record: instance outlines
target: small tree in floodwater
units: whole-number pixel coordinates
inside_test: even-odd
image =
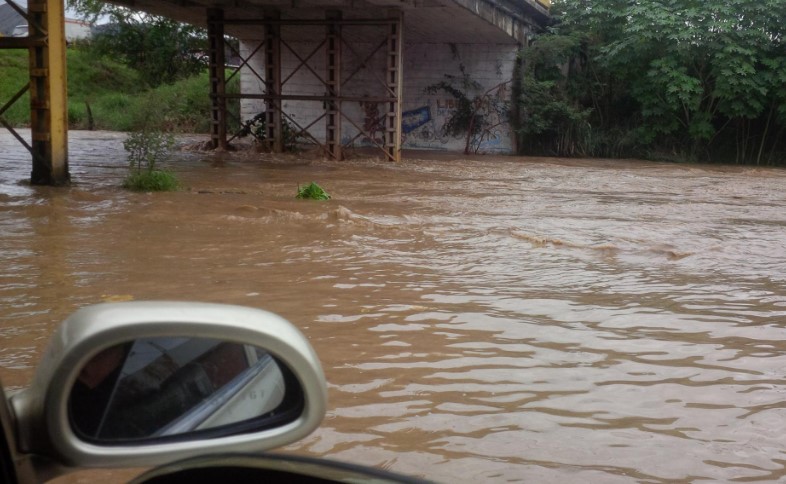
[[[163,170],[156,169],[156,164],[168,156],[174,144],[174,140],[172,136],[159,131],[143,131],[132,132],[123,144],[128,154],[130,172],[124,182],[123,187],[136,191],[172,191],[177,189],[179,184],[177,178],[170,172]]]
[[[122,185],[126,188],[135,191],[172,191],[178,189],[179,183],[175,175],[168,171],[157,169],[157,164],[169,157],[174,145],[174,139],[172,135],[164,132],[157,127],[162,123],[158,122],[161,117],[154,108],[155,103],[149,102],[141,111],[140,120],[136,123],[139,128],[130,133],[128,137],[123,143],[124,148],[128,154],[129,166],[129,174]]]

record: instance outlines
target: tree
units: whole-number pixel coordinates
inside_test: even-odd
[[[519,86],[514,95],[519,107],[512,122],[518,126],[519,146],[526,149],[533,154],[542,154],[558,156],[592,155],[586,139],[591,109],[583,106],[574,84],[579,76],[562,74],[566,70],[570,70],[572,59],[576,58],[580,46],[576,37],[565,35],[543,37],[535,45],[521,53],[521,63],[518,69]]]
[[[732,161],[760,163],[774,161],[774,153],[785,148],[781,137],[786,121],[786,46],[784,40],[786,0],[556,0],[552,8],[559,23],[537,42],[554,42],[554,38],[571,38],[579,46],[567,63],[570,100],[592,110],[589,117],[594,139],[600,139],[612,132],[634,132],[639,143],[655,151],[671,151],[686,159],[717,159],[733,151]]]
[[[202,29],[162,17],[135,11],[96,0],[68,0],[68,4],[86,18],[94,20],[101,17],[109,17],[109,22],[102,32],[98,33],[93,40],[93,47],[98,54],[108,56],[121,61],[140,72],[148,84],[153,87],[188,77],[203,71],[206,65],[205,54],[207,47],[206,32]]]

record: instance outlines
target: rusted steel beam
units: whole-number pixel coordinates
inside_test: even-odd
[[[357,73],[366,68],[368,64],[371,60],[381,49],[387,45],[388,40],[386,38],[364,58],[348,43],[342,41],[343,44],[349,49],[351,53],[355,55],[359,62],[358,67],[343,81],[346,85]],[[386,88],[388,87],[384,76],[380,76],[377,72],[371,71],[373,76],[380,82],[380,84]],[[391,96],[395,96],[394,92],[389,91]]]
[[[326,88],[328,87],[327,83],[307,62],[320,50],[325,46],[327,40],[323,40],[317,47],[313,49],[311,53],[304,59],[287,43],[282,39],[282,43],[293,56],[298,59],[299,63],[295,68],[286,78],[281,81],[282,86],[286,84],[302,67],[306,67]]]
[[[278,96],[270,94],[228,94],[224,96],[228,99],[254,99],[273,100],[278,99],[284,101],[304,101],[327,102],[333,99],[339,100],[343,102],[374,102],[378,103],[391,102],[395,102],[397,98],[393,97],[380,97],[358,96],[343,96],[333,97],[322,95],[280,95]]]
[[[392,18],[388,19],[350,19],[334,21],[317,19],[313,20],[281,19],[225,19],[225,25],[263,25],[286,26],[327,26],[331,25],[344,26],[382,26],[397,22],[398,18]]]
[[[266,93],[272,97],[267,99],[266,111],[267,115],[266,123],[267,139],[272,141],[272,148],[274,152],[280,153],[284,150],[283,140],[282,99],[281,94],[282,90],[281,75],[281,45],[280,26],[277,22],[280,17],[279,12],[269,15],[268,21],[265,25],[265,77]]]
[[[207,10],[207,17],[209,52],[209,72],[211,95],[211,143],[214,148],[228,149],[227,137],[227,122],[226,85],[224,39],[224,10],[211,8]]]
[[[403,75],[403,13],[399,10],[397,22],[390,24],[388,37],[387,68],[387,88],[390,93],[395,93],[395,101],[387,102],[387,113],[385,127],[385,147],[388,157],[392,160],[398,162],[401,158],[402,125]]]
[[[0,49],[24,49],[38,47],[46,47],[47,43],[45,38],[17,37],[0,37]]]
[[[4,119],[0,116],[0,125],[4,126],[30,153],[34,156],[33,149],[21,135],[19,135],[17,131]]]
[[[342,101],[339,99],[341,95],[342,58],[341,54],[342,48],[341,27],[338,23],[341,18],[341,11],[327,12],[327,20],[335,21],[326,27],[326,65],[327,69],[326,78],[327,95],[331,98],[326,102],[326,139],[327,151],[333,159],[339,160],[343,158],[342,152],[341,135],[342,116],[341,115]]]
[[[331,158],[342,160],[345,147],[364,135],[392,161],[400,161],[401,141],[401,112],[403,77],[403,44],[401,37],[404,21],[400,11],[394,11],[394,15],[381,19],[342,19],[340,11],[327,11],[324,20],[303,20],[281,19],[279,13],[260,19],[225,19],[225,25],[260,25],[264,27],[264,94],[223,94],[224,99],[259,99],[265,101],[266,138],[274,152],[283,150],[284,119],[296,129],[294,134],[315,143]],[[325,26],[325,39],[303,56],[281,38],[281,26]],[[378,117],[384,126],[382,141],[373,137],[376,129],[372,133],[345,111],[346,104],[352,102],[381,104],[385,106]],[[360,54],[358,48],[344,38],[345,26],[378,26],[381,40],[370,53]],[[324,114],[304,128],[282,110],[285,101],[323,102]],[[364,68],[379,81],[380,96],[345,96],[341,93],[347,82],[352,79]],[[308,70],[325,88],[325,94],[282,94],[284,85],[303,70]],[[312,65],[315,55],[324,50],[325,59],[324,74],[320,75]],[[342,71],[347,61],[345,51],[356,58],[358,66],[348,76]],[[358,132],[349,143],[342,143],[343,126],[352,125]],[[325,117],[325,136],[314,136],[308,129]],[[294,62],[286,74],[282,73],[282,57],[285,52]],[[374,59],[377,54],[387,59],[382,69],[378,69]],[[250,62],[246,59],[243,64],[250,69]]]
[[[23,87],[5,104],[0,108],[0,117],[8,109],[26,93],[29,91],[30,85],[29,83]]]
[[[326,146],[314,137],[308,130],[312,126],[314,125],[327,115],[324,114],[315,120],[304,128],[299,125],[294,119],[285,113],[282,113],[282,116],[286,118],[289,123],[293,126],[299,130],[294,133],[295,138],[300,137],[309,139],[315,144],[323,151],[328,154],[326,150]]]
[[[385,153],[386,153],[391,161],[398,161],[390,155],[386,146],[377,142],[373,137],[369,136],[367,132],[351,119],[351,118],[344,116],[344,118],[358,130],[360,134],[356,138],[362,135],[366,135],[371,143],[376,146]]]
[[[234,48],[230,42],[226,44],[237,57],[241,59],[241,63],[230,76],[226,81],[227,83],[237,75],[244,67],[250,70],[260,82],[264,83],[264,78],[248,63],[265,45],[264,39],[249,55],[244,58],[237,49]]]
[[[13,0],[6,0],[7,4],[28,22],[28,24],[34,26],[37,31],[43,31],[47,30],[37,19],[30,15],[21,7]]]

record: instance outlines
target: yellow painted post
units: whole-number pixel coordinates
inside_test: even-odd
[[[43,45],[31,46],[30,51],[31,128],[32,132],[33,169],[31,175],[31,184],[62,185],[69,183],[70,177],[68,166],[68,135],[66,53],[64,0],[28,0],[29,37],[44,39]]]

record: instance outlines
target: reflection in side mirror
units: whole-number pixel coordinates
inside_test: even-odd
[[[238,425],[249,425],[249,430],[257,430],[273,423],[280,424],[297,418],[302,410],[302,390],[287,368],[266,352],[250,345],[203,338],[167,337],[140,339],[108,348],[94,356],[81,370],[69,397],[69,417],[75,432],[86,441],[107,444],[150,439],[184,439],[196,432],[225,429],[236,434]]]

